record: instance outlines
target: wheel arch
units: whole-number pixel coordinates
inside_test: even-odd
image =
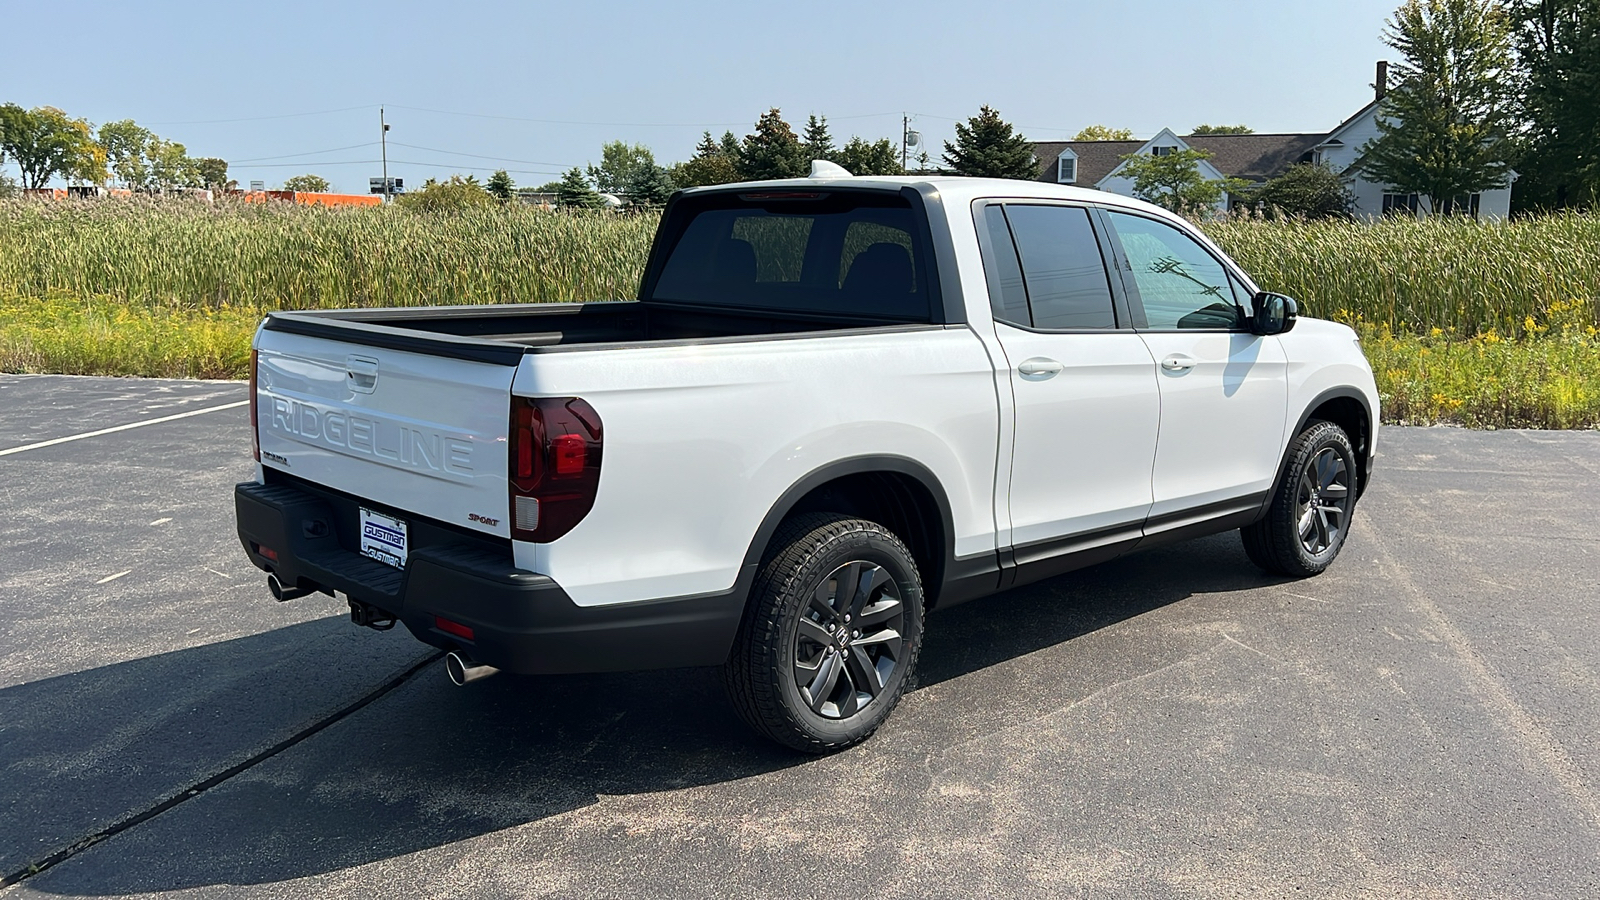
[[[1331,421],[1345,431],[1356,451],[1358,497],[1365,491],[1370,477],[1373,430],[1372,414],[1367,396],[1354,386],[1342,386],[1325,390],[1314,397],[1303,409],[1284,443],[1272,490],[1268,493],[1256,518],[1264,517],[1282,482],[1285,467],[1294,437],[1300,434],[1312,419]]]
[[[753,573],[767,557],[772,539],[782,522],[794,514],[809,512],[838,512],[875,521],[897,535],[908,546],[923,578],[925,601],[930,608],[935,605],[950,567],[955,535],[951,505],[939,479],[925,465],[904,456],[870,455],[843,459],[819,467],[795,482],[774,502],[755,533],[744,560],[744,570]]]

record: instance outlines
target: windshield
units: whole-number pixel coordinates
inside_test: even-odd
[[[928,322],[930,290],[922,269],[924,253],[911,205],[900,196],[884,193],[768,192],[686,199],[671,224],[676,238],[647,301],[792,311],[837,313]]]

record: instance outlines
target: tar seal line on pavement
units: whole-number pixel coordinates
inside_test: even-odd
[[[254,767],[311,737],[373,703],[401,686],[422,670],[443,657],[443,652],[435,652],[388,680],[357,700],[272,746],[150,807],[9,874],[0,877],[0,890],[17,885],[128,829],[154,818]]]

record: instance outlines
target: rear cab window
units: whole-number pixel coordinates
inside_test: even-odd
[[[664,258],[652,270],[660,273],[645,284],[641,299],[653,303],[831,314],[924,323],[931,321],[933,292],[927,275],[929,257],[918,212],[905,197],[882,191],[759,190],[686,196],[676,203],[663,227]]]

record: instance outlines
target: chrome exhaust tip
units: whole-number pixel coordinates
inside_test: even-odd
[[[309,595],[312,591],[284,585],[274,572],[268,575],[267,584],[271,594],[277,601],[282,602],[301,598]]]
[[[497,668],[476,662],[457,651],[449,651],[445,657],[445,667],[450,681],[457,686],[463,686],[498,673]]]

